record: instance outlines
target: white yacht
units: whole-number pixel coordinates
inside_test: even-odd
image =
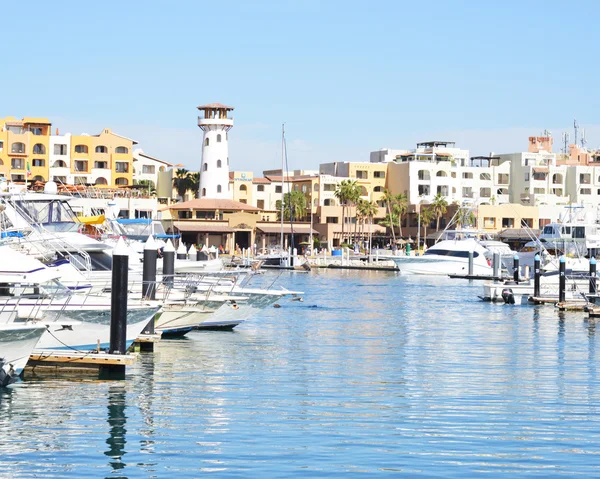
[[[21,324],[0,324],[0,386],[5,386],[17,380],[28,361],[30,356],[46,329],[43,325],[22,325]]]
[[[490,252],[476,240],[472,238],[458,240],[443,240],[426,250],[422,256],[390,256],[402,274],[437,275],[466,275],[469,271],[469,253],[473,251],[473,275],[493,275]]]

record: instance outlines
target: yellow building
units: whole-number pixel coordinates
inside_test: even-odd
[[[17,120],[13,117],[8,117],[0,120],[0,175],[14,181],[37,180],[44,181],[48,179],[49,158],[49,139],[51,132],[51,124],[48,119],[26,117],[21,120]]]
[[[71,170],[74,184],[85,183],[92,183],[98,185],[125,186],[133,184],[133,146],[138,142],[114,133],[109,128],[105,128],[100,134],[92,136],[84,135],[72,135],[71,140]]]

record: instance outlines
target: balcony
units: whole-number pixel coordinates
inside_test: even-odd
[[[233,123],[234,119],[232,118],[210,118],[208,119],[198,116],[198,125],[201,129],[206,126],[221,125],[233,127]]]

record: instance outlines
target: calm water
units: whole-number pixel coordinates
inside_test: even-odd
[[[216,477],[318,477],[365,473],[412,477],[600,477],[600,392],[596,361],[598,352],[595,324],[580,313],[560,315],[551,308],[521,308],[478,302],[479,285],[455,280],[397,276],[393,273],[322,271],[310,275],[286,273],[279,278],[280,285],[306,291],[305,302],[283,303],[281,309],[270,308],[232,333],[193,333],[185,340],[161,342],[156,353],[143,355],[124,381],[61,380],[51,379],[24,382],[0,394],[0,477],[22,478],[69,477],[197,477],[210,474]],[[276,276],[269,272],[261,281],[272,281]]]

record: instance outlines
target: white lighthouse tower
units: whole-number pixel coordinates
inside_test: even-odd
[[[198,106],[198,110],[203,111],[205,116],[198,116],[198,125],[203,131],[202,163],[200,169],[200,175],[199,198],[230,198],[229,184],[228,132],[233,126],[233,118],[227,118],[227,113],[235,108],[218,103],[212,103],[206,105]]]

